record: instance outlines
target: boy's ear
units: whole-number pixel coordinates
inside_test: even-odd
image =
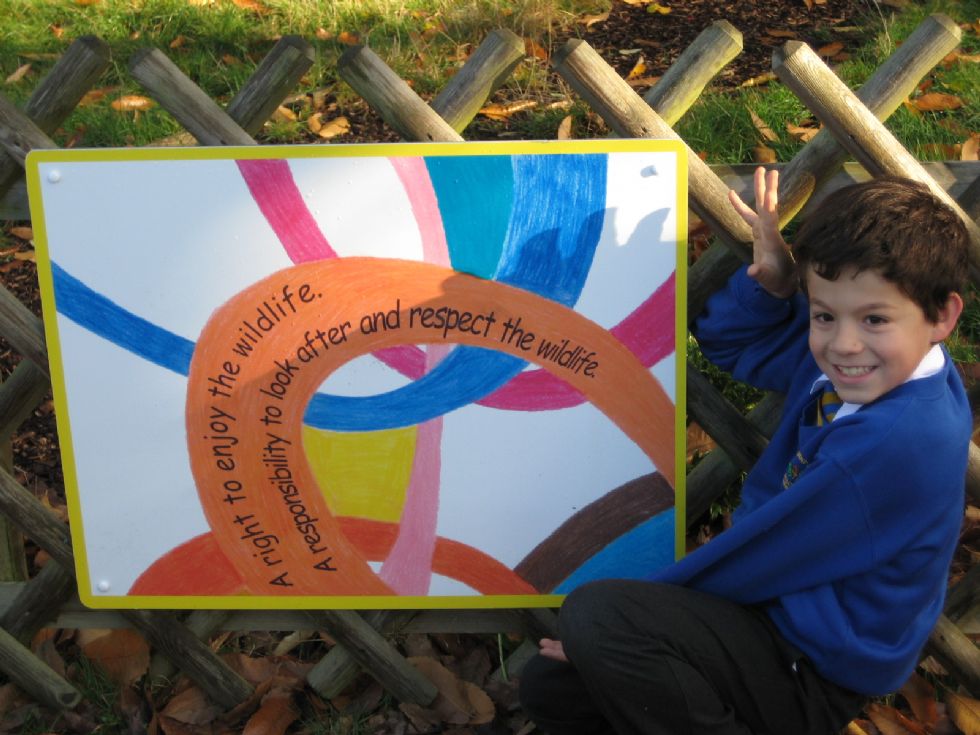
[[[951,292],[944,306],[940,308],[937,319],[932,328],[932,339],[933,343],[938,343],[945,339],[953,330],[964,307],[963,301],[960,295],[955,292]]]

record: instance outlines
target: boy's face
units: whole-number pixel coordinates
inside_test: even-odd
[[[932,346],[946,337],[952,329],[962,309],[962,301],[956,293],[951,294],[936,323],[928,321],[921,307],[875,271],[844,270],[834,282],[823,278],[810,270],[805,274],[810,307],[810,326],[809,345],[818,365],[831,380],[843,401],[860,404],[869,403],[906,381]]]

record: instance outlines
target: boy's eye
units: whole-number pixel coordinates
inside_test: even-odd
[[[811,320],[821,323],[828,323],[833,321],[833,316],[828,313],[824,312],[818,312],[811,315]]]
[[[887,318],[881,316],[875,315],[869,315],[866,319],[869,324],[873,326],[878,326],[886,324],[888,322]]]

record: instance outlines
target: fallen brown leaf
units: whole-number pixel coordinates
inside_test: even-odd
[[[587,29],[596,24],[604,22],[609,19],[610,13],[608,11],[604,13],[592,15],[585,15],[578,19],[579,23],[584,25]]]
[[[241,64],[242,62],[240,59],[231,54],[226,53],[222,55],[221,59],[222,63],[226,66],[236,66]]]
[[[180,34],[173,39],[169,44],[169,48],[174,49],[178,49],[182,47],[187,43],[187,39],[184,35]]]
[[[54,24],[49,25],[49,29],[56,39],[61,39],[64,33],[64,29],[62,26]]]
[[[317,112],[310,115],[307,120],[307,127],[314,133],[318,133],[323,126],[322,118],[324,114],[321,112]]]
[[[32,68],[32,64],[28,62],[19,66],[16,70],[6,77],[5,82],[7,84],[14,84],[24,78]]]
[[[463,725],[467,724],[475,714],[475,710],[459,679],[445,667],[433,658],[425,657],[410,657],[406,659],[422,674],[437,687],[439,693],[430,708],[437,712],[442,721],[450,724]]]
[[[128,629],[106,630],[91,629],[79,631],[78,642],[83,654],[105,671],[106,675],[119,686],[130,686],[147,672],[150,659],[149,646],[144,638],[136,631]]]
[[[918,673],[914,673],[901,688],[899,692],[909,705],[916,718],[928,728],[933,729],[939,717],[935,695],[935,688]]]
[[[953,160],[958,160],[960,156],[961,146],[957,144],[930,143],[919,146],[919,151],[930,158]]]
[[[233,4],[238,7],[243,9],[250,10],[259,14],[264,14],[269,12],[269,8],[256,0],[232,0]]]
[[[774,150],[765,146],[760,145],[753,148],[753,158],[754,162],[764,164],[777,162],[777,156]]]
[[[763,141],[774,142],[778,141],[778,137],[772,130],[752,109],[748,109],[749,115],[756,130],[760,135]]]
[[[647,71],[647,67],[643,56],[641,55],[625,78],[628,80],[635,79],[644,75]]]
[[[490,118],[503,121],[509,120],[510,117],[519,112],[533,108],[537,106],[537,102],[533,100],[523,100],[504,104],[492,104],[480,109],[478,113]]]
[[[280,688],[276,688],[270,691],[262,700],[259,708],[249,719],[242,731],[242,735],[283,735],[288,727],[298,718],[300,713],[293,701],[292,691]]]
[[[775,73],[770,71],[749,79],[739,84],[740,88],[759,86],[767,83],[776,79]]]
[[[884,735],[916,735],[901,724],[898,717],[898,712],[894,708],[876,703],[871,703],[866,707],[866,711],[871,721],[878,730]]]
[[[947,691],[944,696],[945,701],[949,715],[953,722],[963,731],[964,735],[980,735],[980,702],[974,699],[959,695],[951,691]]]
[[[82,99],[79,101],[78,106],[90,106],[99,102],[109,95],[119,90],[117,86],[103,88],[91,89],[83,95]]]
[[[833,42],[822,47],[816,51],[817,55],[822,58],[827,58],[832,57],[839,53],[843,49],[844,45],[843,43],[838,41],[839,42]]]
[[[820,132],[821,128],[816,126],[797,126],[791,123],[787,123],[786,126],[787,132],[792,136],[802,142],[808,142]]]
[[[490,723],[494,719],[496,712],[494,704],[490,697],[481,688],[469,681],[462,681],[461,686],[469,702],[473,714],[467,724],[475,726]]]
[[[315,32],[315,37],[319,40],[331,40],[333,37],[333,33],[330,31],[322,27],[318,27]]]
[[[644,87],[654,86],[661,78],[660,76],[645,76],[626,80],[628,85],[633,88]]]
[[[160,712],[161,716],[167,717],[183,723],[195,725],[210,723],[221,714],[221,708],[210,702],[204,693],[195,686],[191,686],[172,697]]]
[[[954,95],[934,92],[930,92],[912,100],[912,104],[918,109],[922,111],[946,111],[958,109],[964,106],[962,99]]]
[[[342,31],[337,37],[338,41],[346,45],[357,45],[360,41],[359,34],[346,31]]]
[[[978,157],[978,151],[980,151],[980,136],[971,136],[961,145],[960,156],[960,160],[967,161],[975,161],[980,160]]]
[[[26,226],[13,226],[8,231],[9,234],[22,240],[29,241],[33,239],[33,231],[32,227]]]
[[[566,115],[561,122],[557,130],[556,138],[559,140],[567,140],[572,139],[572,133],[573,115]]]
[[[976,54],[970,55],[959,53],[955,53],[955,60],[959,62],[970,63],[980,63],[980,54]]]
[[[36,262],[36,255],[35,251],[31,250],[29,251],[19,252],[13,255],[14,259],[24,261],[32,262]]]
[[[646,10],[648,13],[667,14],[671,13],[672,9],[669,7],[660,5],[659,3],[653,2],[647,6]]]
[[[114,109],[121,112],[135,112],[148,110],[155,106],[154,101],[146,97],[139,95],[124,95],[112,101],[111,106]]]
[[[646,5],[654,1],[652,0],[623,0],[624,4],[635,6],[641,6]]]
[[[526,37],[525,42],[525,55],[544,61],[549,61],[549,56],[548,51],[534,40]]]
[[[323,139],[328,139],[346,134],[350,131],[350,123],[347,117],[343,116],[339,116],[325,123],[323,123],[317,133],[318,136]]]
[[[767,35],[775,38],[798,39],[798,34],[794,31],[789,30],[771,29],[767,28],[765,32]]]

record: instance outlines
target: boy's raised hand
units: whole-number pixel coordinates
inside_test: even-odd
[[[748,267],[748,275],[755,279],[768,293],[780,298],[787,298],[797,291],[798,285],[797,270],[789,249],[778,229],[778,170],[767,171],[762,167],[755,170],[754,183],[758,213],[745,204],[735,191],[729,191],[729,199],[736,212],[751,226],[753,235],[753,264]]]

